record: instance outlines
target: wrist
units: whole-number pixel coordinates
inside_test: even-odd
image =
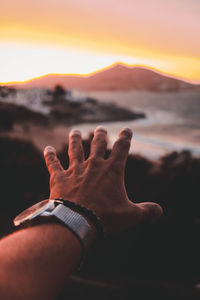
[[[87,221],[93,230],[96,238],[101,239],[104,237],[104,229],[100,219],[95,213],[95,212],[90,209],[86,207],[69,200],[60,198],[56,198],[55,200],[62,201],[65,206],[70,208],[72,210],[83,216]]]
[[[98,235],[97,230],[94,224],[88,216],[83,213],[80,213],[77,209],[73,208],[70,208],[70,209],[79,214],[87,221],[93,231],[95,239],[96,240]]]
[[[51,200],[47,199],[29,208],[23,212],[15,218],[14,223],[16,226],[25,224],[38,225],[46,223],[59,223],[66,227],[70,231],[77,237],[82,247],[82,254],[83,252],[82,259],[84,257],[90,247],[96,239],[96,232],[95,227],[89,218],[86,217],[81,214],[75,209],[73,210],[68,206],[64,204],[64,200],[60,199]]]

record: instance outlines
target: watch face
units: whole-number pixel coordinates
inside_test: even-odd
[[[39,215],[45,211],[50,211],[54,209],[55,205],[54,202],[56,201],[47,199],[48,200],[44,200],[32,206],[21,213],[14,219],[14,225],[17,226],[26,221],[26,220],[30,220],[34,218]]]

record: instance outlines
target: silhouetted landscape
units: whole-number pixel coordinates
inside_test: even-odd
[[[116,64],[109,67],[104,70],[99,71],[94,74],[86,76],[74,75],[67,74],[63,75],[50,74],[43,77],[37,78],[24,83],[15,84],[16,87],[21,88],[47,88],[51,89],[57,84],[61,85],[66,89],[76,89],[84,91],[110,91],[133,90],[142,90],[158,92],[165,92],[169,91],[174,92],[186,90],[192,90],[190,91],[200,90],[200,85],[195,85],[182,80],[173,78],[169,76],[162,74],[147,68],[141,67],[130,67],[123,64]]]

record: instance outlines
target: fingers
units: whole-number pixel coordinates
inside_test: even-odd
[[[80,163],[84,161],[84,152],[82,144],[81,133],[79,130],[75,130],[75,129],[71,131],[69,135],[69,146],[68,151],[70,163],[78,162]]]
[[[44,150],[44,156],[46,164],[47,167],[50,174],[50,175],[54,172],[62,171],[63,169],[63,168],[60,163],[60,162],[57,157],[55,148],[54,148],[50,146],[46,146]]]
[[[110,157],[113,161],[114,163],[118,162],[117,163],[120,167],[124,167],[127,159],[132,137],[132,132],[129,128],[125,128],[121,130],[119,134],[119,138],[117,140],[114,144]]]
[[[101,157],[103,158],[105,154],[107,146],[107,133],[106,129],[102,126],[98,126],[95,130],[94,132],[94,136],[91,144],[91,148],[90,155],[93,156],[97,157]]]
[[[141,221],[146,222],[153,222],[160,218],[163,213],[163,209],[162,208],[159,204],[152,202],[147,202],[143,203],[137,204],[138,207],[140,207],[142,214],[141,213],[142,219]]]

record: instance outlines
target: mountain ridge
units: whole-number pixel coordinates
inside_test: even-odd
[[[57,85],[62,85],[66,89],[76,89],[86,91],[101,91],[134,90],[143,90],[159,92],[164,91],[196,90],[200,90],[200,85],[189,83],[183,80],[177,79],[161,73],[155,70],[149,68],[138,66],[128,66],[121,63],[117,63],[107,68],[98,71],[92,74],[87,75],[65,74],[50,74],[21,83],[11,84],[12,86],[22,88],[48,88],[52,89]]]

